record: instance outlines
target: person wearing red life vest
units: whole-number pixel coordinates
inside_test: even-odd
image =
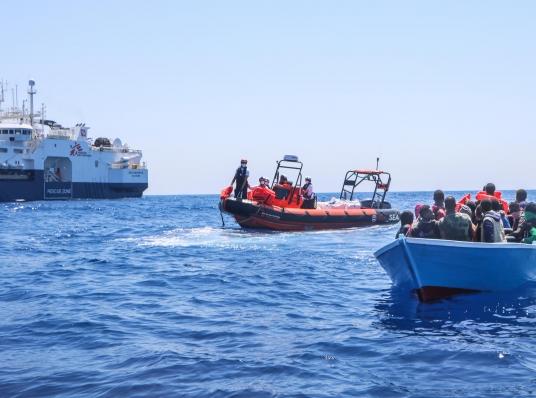
[[[491,201],[496,200],[500,203],[501,207],[506,214],[510,213],[509,212],[509,207],[507,201],[502,199],[502,193],[496,190],[495,184],[491,183],[487,183],[484,187],[483,191],[480,191],[476,196],[476,201],[481,202],[486,199]]]
[[[252,199],[255,201],[263,203],[267,205],[271,205],[275,196],[275,192],[268,187],[269,180],[263,177],[259,177],[259,185],[253,188],[251,195]]]

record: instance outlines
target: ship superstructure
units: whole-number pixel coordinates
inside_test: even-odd
[[[112,142],[107,138],[100,137],[94,140],[88,137],[89,127],[82,122],[73,127],[64,127],[54,121],[46,119],[44,105],[39,112],[34,112],[35,81],[29,80],[29,110],[24,100],[21,109],[13,99],[13,106],[6,110],[2,109],[5,98],[5,84],[0,83],[0,201],[68,199],[81,198],[107,198],[140,197],[148,185],[148,169],[142,161],[142,151],[131,149],[117,138]]]

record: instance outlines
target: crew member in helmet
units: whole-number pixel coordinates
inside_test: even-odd
[[[247,198],[247,190],[249,187],[248,179],[249,175],[249,170],[247,170],[247,162],[246,158],[241,160],[241,165],[236,171],[232,181],[231,186],[236,182],[236,185],[234,193],[235,194],[235,198],[239,199],[243,199]]]
[[[303,198],[303,203],[301,207],[305,209],[314,209],[315,207],[315,202],[316,196],[314,192],[312,182],[310,177],[306,177],[305,179],[305,183],[302,188],[301,190],[302,200]]]

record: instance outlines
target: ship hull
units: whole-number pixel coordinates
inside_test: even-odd
[[[0,202],[54,200],[85,199],[114,199],[132,197],[141,197],[148,186],[148,182],[126,183],[68,182],[44,182],[44,174],[42,170],[25,170],[15,174],[11,174],[9,178],[0,179]]]
[[[302,231],[336,229],[364,227],[397,223],[399,219],[398,211],[393,209],[316,209],[282,208],[275,206],[269,206],[248,200],[238,200],[231,197],[223,200],[220,204],[222,210],[232,215],[241,227],[246,228],[268,229],[279,231]]]
[[[505,291],[515,289],[528,283],[536,281],[536,246],[521,244],[494,244],[411,238],[397,240],[376,251],[374,255],[389,276],[395,286],[416,291],[421,302],[449,297],[455,294],[482,291]]]

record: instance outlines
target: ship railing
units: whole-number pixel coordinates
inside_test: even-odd
[[[56,139],[73,139],[73,135],[71,131],[69,130],[52,130],[47,134],[47,138]]]
[[[147,168],[145,162],[139,163],[138,163],[116,162],[115,163],[111,163],[110,166],[113,169],[123,169],[140,170],[144,170]]]
[[[97,151],[109,152],[120,153],[127,153],[143,155],[141,150],[136,150],[128,148],[107,147],[101,146],[99,147],[91,146],[91,149]]]

